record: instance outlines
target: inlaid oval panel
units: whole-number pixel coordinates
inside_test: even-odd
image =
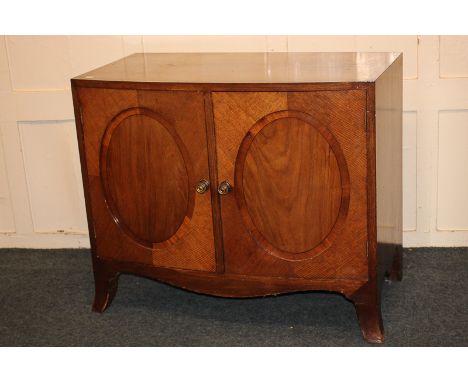
[[[114,219],[128,235],[142,244],[151,247],[172,238],[183,224],[186,219],[190,218],[189,178],[183,144],[174,131],[154,114],[144,109],[135,109],[111,123],[105,134],[101,156],[101,172],[108,205],[114,215]]]
[[[304,113],[288,111],[271,114],[255,125],[251,130],[241,146],[238,159],[236,182],[241,182],[241,190],[249,224],[253,225],[251,231],[265,239],[275,253],[297,254],[309,252],[321,244],[333,229],[343,209],[343,187],[342,175],[335,151],[339,149],[340,163],[346,167],[341,151],[336,141],[329,131]]]

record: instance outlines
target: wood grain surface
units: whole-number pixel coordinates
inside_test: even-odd
[[[291,115],[284,115],[264,126],[256,134],[251,130],[252,141],[247,150],[243,167],[243,194],[247,210],[255,226],[266,240],[282,251],[293,253],[301,253],[313,249],[329,234],[337,219],[341,203],[342,192],[340,173],[335,155],[329,144],[316,128],[303,120]]]
[[[175,268],[214,271],[216,267],[210,195],[195,193],[196,185],[200,179],[209,179],[208,160],[206,141],[203,95],[196,93],[155,92],[84,88],[79,88],[77,92],[83,115],[84,151],[88,175],[89,201],[93,218],[96,246],[96,256],[104,258],[119,259]],[[115,210],[112,206],[116,198],[121,196],[125,199],[119,201],[118,212],[124,214],[122,221],[129,223],[134,232],[132,236],[116,219]],[[161,207],[170,219],[169,224],[158,231],[159,222],[149,213]],[[165,154],[174,156],[162,160],[160,164],[156,164],[161,141],[152,150],[147,145],[162,137]],[[153,190],[138,186],[131,181],[133,176],[145,176]],[[101,154],[115,162],[109,169],[106,164],[101,172]],[[140,119],[129,122],[114,123],[136,112]],[[142,134],[131,148],[127,139],[134,139],[135,128],[141,129]],[[111,146],[106,155],[106,145],[112,142],[114,134],[118,134],[115,147]],[[154,187],[162,187],[157,201],[152,199],[156,196]],[[106,138],[106,131],[116,130]],[[177,230],[183,213],[183,222]],[[143,211],[142,207],[149,208],[151,211]],[[142,121],[142,109],[146,115]],[[163,169],[161,163],[169,167]],[[143,219],[147,219],[145,228]],[[134,125],[137,121],[143,124]]]
[[[188,224],[193,212],[194,198],[195,194],[191,191],[189,201],[189,180],[188,170],[191,166],[188,152],[175,131],[148,109],[134,108],[126,111],[118,116],[108,128],[102,142],[101,159],[101,175],[106,195],[106,200],[113,213],[115,219],[124,231],[137,241],[150,248],[155,244],[173,239],[182,224]],[[183,236],[180,232],[177,236]]]
[[[365,118],[366,91],[344,91],[339,92],[284,93],[280,92],[213,92],[213,99],[218,161],[218,180],[230,180],[234,187],[233,193],[221,197],[225,267],[227,273],[314,278],[344,278],[367,279],[366,181]],[[317,155],[323,160],[316,171],[326,173],[330,180],[322,179],[323,185],[310,188],[310,184],[303,190],[298,179],[293,180],[284,171],[264,172],[284,156],[285,146],[278,143],[268,157],[257,154],[249,159],[248,154],[255,135],[276,118],[278,112],[290,113],[302,121],[289,132],[306,131],[310,137],[295,138],[289,152],[294,153],[296,159],[287,163],[293,168],[301,169],[301,148],[303,144],[316,144],[313,137],[325,141],[305,155]],[[254,195],[256,188],[263,187],[262,195],[268,194],[267,187],[280,187],[289,181],[288,195],[301,195],[310,210],[302,209],[305,203],[294,197],[296,216],[288,223],[289,235],[286,239],[286,228],[280,233],[275,221],[276,217],[287,223],[283,204],[273,202],[282,189],[271,191],[259,205],[253,206],[259,195]],[[314,202],[326,207],[320,215],[313,215]],[[282,126],[273,124],[272,129],[284,128],[280,134],[288,134],[289,123]],[[279,240],[289,240],[287,248],[277,244]],[[305,229],[301,224],[305,221],[314,223],[317,228],[310,224]],[[260,167],[259,176],[254,177],[253,170]],[[324,228],[320,222],[312,220],[323,216]],[[332,153],[336,160],[336,166],[330,156],[325,153]],[[308,171],[313,168],[309,156]],[[247,171],[243,167],[243,162],[247,163]],[[334,230],[327,237],[332,225]],[[244,192],[246,184],[250,191]],[[262,146],[261,137],[258,145]]]
[[[137,53],[74,78],[83,82],[109,81],[165,83],[197,83],[201,84],[220,83],[250,83],[259,84],[286,83],[343,82],[364,82],[375,81],[382,72],[395,60],[400,53],[359,52],[329,52],[325,53],[299,52],[261,52],[256,53]]]
[[[108,286],[108,294],[102,293],[102,288],[98,297],[104,304],[104,310],[108,305],[106,298],[111,299],[115,288],[114,281],[119,273],[126,273],[135,274],[155,279],[184,289],[215,296],[235,298],[274,295],[303,291],[318,290],[332,291],[340,293],[347,297],[353,295],[365,282],[361,280],[333,279],[312,279],[250,276],[231,274],[220,274],[208,272],[175,269],[164,267],[156,267],[145,264],[105,259],[98,259],[96,267],[102,270],[103,280],[98,284],[101,288]]]

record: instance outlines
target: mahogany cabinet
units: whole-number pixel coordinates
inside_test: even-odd
[[[251,297],[312,290],[334,291],[342,294],[354,303],[364,338],[371,342],[383,342],[380,295],[383,278],[401,279],[402,235],[402,55],[395,53],[293,53],[155,54],[132,55],[72,79],[72,87],[93,260],[96,293],[93,308],[101,313],[108,307],[116,291],[119,273],[131,273],[146,276],[196,292],[228,297]]]

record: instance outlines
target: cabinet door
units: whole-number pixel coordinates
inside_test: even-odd
[[[215,265],[210,192],[196,193],[197,183],[202,179],[209,179],[203,97],[198,93],[79,88],[78,95],[83,117],[83,135],[89,190],[89,201],[94,227],[96,256],[159,266],[194,270],[215,271]]]
[[[329,278],[366,279],[368,273],[367,256],[366,119],[366,92],[362,90],[343,91],[291,92],[216,92],[212,94],[216,137],[219,181],[227,180],[232,186],[231,192],[221,196],[225,270],[230,273],[264,276],[280,276],[325,279]]]

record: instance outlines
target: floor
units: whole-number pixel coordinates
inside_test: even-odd
[[[387,282],[383,289],[382,308],[386,337],[385,345],[369,345],[362,340],[353,305],[338,294],[310,292],[263,298],[245,299],[225,299],[191,293],[141,277],[126,275],[120,276],[119,289],[112,305],[103,315],[91,312],[94,289],[89,250],[46,250],[0,249],[0,346],[468,346],[468,248],[426,248],[422,249],[406,249],[404,255],[404,274],[402,282]]]

